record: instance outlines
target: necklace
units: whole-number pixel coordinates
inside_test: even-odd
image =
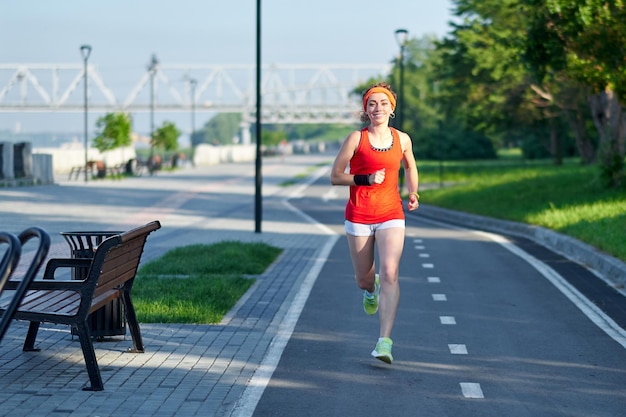
[[[394,142],[394,138],[390,128],[389,131],[391,138],[391,144],[384,148],[375,147],[370,140],[370,146],[372,150],[380,152],[385,152],[390,150],[391,149],[392,149]]]

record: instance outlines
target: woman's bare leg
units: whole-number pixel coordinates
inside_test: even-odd
[[[376,241],[379,257],[379,271],[381,287],[379,302],[380,337],[386,337],[390,338],[394,324],[399,303],[400,291],[398,279],[400,259],[403,251],[405,232],[404,228],[390,228],[376,231]]]
[[[357,285],[361,289],[373,292],[375,288],[375,275],[374,252],[374,236],[356,236],[347,234],[347,238]]]

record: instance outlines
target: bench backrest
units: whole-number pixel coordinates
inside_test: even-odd
[[[6,306],[0,320],[0,341],[2,340],[31,283],[35,278],[46,258],[51,244],[51,240],[49,234],[43,229],[39,227],[30,227],[22,232],[16,237],[10,238],[11,244],[17,244],[17,258],[19,258],[21,249],[28,241],[34,238],[38,240],[38,245],[35,253],[32,257],[27,270],[13,293],[10,301]],[[0,300],[2,297],[2,291],[5,284],[14,269],[8,269],[8,275],[2,271],[4,267],[4,258],[0,264]],[[4,241],[7,237],[6,233],[0,231],[0,241]],[[14,268],[18,263],[8,265]]]
[[[0,260],[0,294],[2,291],[5,284],[17,266],[21,255],[21,244],[18,238],[13,234],[6,232],[0,232],[0,244],[7,244],[4,254]]]
[[[157,220],[145,225],[105,239],[96,249],[86,280],[86,285],[89,289],[83,293],[88,296],[83,298],[79,310],[90,309],[92,301],[97,299],[112,289],[119,288],[135,278],[148,235],[162,226]],[[79,314],[84,314],[81,310]],[[92,296],[88,297],[91,292]]]

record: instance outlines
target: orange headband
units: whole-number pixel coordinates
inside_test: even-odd
[[[382,93],[386,94],[390,102],[392,107],[392,111],[395,110],[396,104],[396,100],[391,91],[386,88],[376,86],[378,87],[373,87],[368,90],[363,99],[363,107],[364,111],[367,111],[367,103],[371,95],[375,93]]]

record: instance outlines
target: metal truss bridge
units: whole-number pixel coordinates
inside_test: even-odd
[[[145,70],[121,69],[117,68],[101,73],[94,64],[87,67],[88,89],[87,100],[89,112],[231,112],[242,113],[248,124],[256,119],[256,67],[252,65],[161,65],[152,65]],[[380,79],[387,76],[391,68],[391,64],[279,65],[262,66],[261,98],[263,123],[354,123],[361,107],[360,97],[351,93],[360,84],[371,78]],[[0,112],[83,112],[85,108],[85,95],[84,91],[85,67],[81,64],[0,64]]]

